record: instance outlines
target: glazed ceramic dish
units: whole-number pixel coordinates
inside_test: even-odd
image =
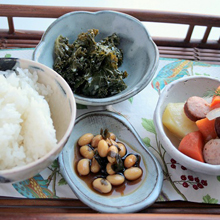
[[[0,71],[13,70],[18,67],[29,70],[30,72],[37,71],[38,77],[39,77],[38,82],[45,84],[50,85],[53,91],[53,93],[50,97],[49,105],[53,122],[56,132],[56,137],[58,142],[57,147],[53,149],[44,156],[37,160],[26,165],[6,170],[0,170],[0,183],[16,182],[27,179],[32,177],[43,170],[48,166],[55,160],[65,144],[69,137],[74,126],[75,119],[76,115],[76,105],[74,97],[72,92],[70,88],[63,78],[54,71],[46,66],[42,64],[30,60],[11,58],[0,58]]]
[[[162,121],[162,116],[165,109],[168,103],[172,103],[185,102],[189,97],[194,96],[198,96],[202,97],[208,90],[212,91],[220,85],[220,80],[214,78],[198,76],[193,76],[191,77],[183,78],[175,81],[172,83],[166,86],[159,98],[154,114],[154,122],[158,137],[161,143],[165,149],[170,155],[172,157],[181,164],[187,168],[193,171],[202,173],[210,175],[220,175],[220,165],[213,165],[205,163],[200,162],[189,157],[185,155],[178,150],[178,146],[181,141],[178,139],[163,126]]]
[[[87,32],[90,29],[94,28],[99,30],[99,34],[96,38],[97,41],[114,33],[116,33],[120,38],[120,43],[119,48],[123,50],[124,57],[123,62],[119,69],[128,71],[128,77],[124,80],[128,87],[123,91],[113,96],[104,98],[89,98],[74,94],[77,103],[86,105],[101,106],[117,103],[125,100],[135,95],[148,85],[154,75],[158,65],[159,55],[157,47],[143,24],[135,18],[126,14],[112,11],[101,11],[93,13],[91,12],[80,11],[78,12],[71,12],[60,17],[50,25],[44,34],[39,44],[36,48],[33,54],[33,60],[41,63],[51,68],[53,67],[54,60],[53,57],[53,52],[55,39],[60,35],[69,38],[69,42],[71,43],[76,40],[78,35],[83,32]]]
[[[160,194],[163,180],[163,174],[160,165],[154,157],[145,146],[135,130],[124,117],[112,112],[104,111],[97,111],[84,114],[77,118],[73,131],[62,152],[59,157],[60,169],[62,174],[77,197],[83,202],[92,208],[100,212],[115,213],[121,213],[136,212],[153,204]],[[75,158],[76,144],[80,136],[87,133],[99,134],[101,129],[107,129],[117,135],[118,139],[127,142],[132,147],[134,151],[141,155],[142,161],[144,165],[142,168],[146,174],[142,180],[140,186],[134,191],[124,195],[113,195],[115,196],[100,194],[94,191],[78,176],[74,168]]]

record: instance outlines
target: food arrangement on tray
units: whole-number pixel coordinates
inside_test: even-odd
[[[147,86],[153,77],[158,64],[158,50],[145,28],[136,19],[121,13],[104,11],[95,13],[84,12],[70,13],[58,18],[46,31],[40,43],[34,52],[33,59],[53,69],[62,76],[71,88],[77,103],[86,105],[105,106],[121,102],[134,96]],[[68,133],[72,137],[67,137],[63,150],[59,157],[62,173],[70,186],[79,199],[94,209],[103,212],[135,212],[149,206],[157,199],[162,187],[162,174],[160,166],[157,161],[145,147],[133,129],[123,121],[132,132],[132,139],[138,139],[139,144],[125,142],[125,136],[118,137],[124,126],[114,127],[110,131],[117,134],[117,138],[107,139],[101,131],[101,138],[94,147],[92,139],[98,135],[97,126],[92,134],[92,138],[89,143],[79,144],[73,134],[77,131],[74,124],[73,132]],[[188,131],[197,132],[195,122],[184,120],[189,117],[184,113],[179,131],[184,139]],[[180,106],[173,102],[173,106],[169,108],[169,117],[173,117],[173,110],[179,113],[184,111],[183,102]],[[109,129],[112,125],[107,124],[104,118],[98,128]],[[126,154],[121,156],[121,141],[126,148]],[[96,112],[93,114],[100,114],[104,117],[109,117],[108,113]],[[76,125],[91,115],[84,115],[85,118],[79,118]],[[125,28],[129,24],[135,31],[131,32]],[[111,25],[103,28],[103,19]],[[103,204],[100,204],[100,196],[105,198]],[[76,27],[74,23],[75,19],[81,24]],[[132,161],[132,166],[126,165],[127,161]],[[112,115],[114,119],[120,115]],[[96,205],[88,203],[92,200]],[[104,147],[106,153],[102,155]],[[86,126],[91,125],[89,120]],[[200,151],[204,147],[200,145]],[[179,129],[174,127],[175,132]],[[200,134],[199,140],[203,139]],[[81,136],[77,136],[79,141]],[[153,183],[153,187],[148,184]],[[132,201],[133,197],[137,199]],[[58,123],[62,123],[61,119]],[[56,133],[56,129],[52,132]]]

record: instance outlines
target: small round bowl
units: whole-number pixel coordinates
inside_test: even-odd
[[[185,155],[178,150],[178,146],[180,142],[180,140],[174,136],[171,132],[169,132],[167,128],[163,126],[162,120],[162,116],[165,109],[168,103],[172,103],[185,102],[189,97],[194,96],[198,96],[202,97],[208,90],[212,90],[216,88],[220,85],[220,80],[215,78],[199,76],[190,76],[192,77],[182,78],[171,83],[165,87],[160,96],[154,113],[154,122],[157,134],[160,141],[163,146],[168,153],[172,157],[181,164],[187,168],[193,171],[202,173],[210,175],[220,175],[220,165],[213,165],[205,163],[200,162],[189,157]]]
[[[149,206],[155,202],[161,191],[163,179],[163,174],[160,165],[153,155],[148,150],[137,133],[128,121],[122,116],[112,112],[106,111],[96,111],[82,115],[76,119],[76,122],[72,133],[69,139],[59,157],[60,169],[62,174],[77,197],[91,208],[100,212],[113,213],[122,213],[135,212]],[[119,140],[129,145],[133,150],[135,152],[141,155],[143,175],[140,184],[138,188],[126,194],[121,193],[109,195],[104,195],[94,191],[78,176],[77,171],[73,168],[76,161],[75,152],[78,151],[76,143],[81,136],[86,133],[99,134],[101,127],[103,130],[107,129],[115,134]]]
[[[15,182],[27,179],[32,177],[43,170],[53,162],[61,151],[68,139],[74,126],[76,114],[76,105],[74,97],[72,92],[69,86],[61,76],[51,69],[46,66],[36,62],[29,60],[13,58],[0,58],[0,71],[13,70],[19,67],[23,69],[27,69],[31,72],[36,71],[38,75],[38,82],[50,86],[53,92],[50,97],[49,104],[51,115],[56,132],[57,146],[45,155],[39,159],[26,165],[20,166],[5,170],[0,170],[0,183],[4,183]]]
[[[98,41],[114,33],[116,33],[120,38],[120,43],[119,48],[123,50],[123,56],[124,54],[123,63],[119,69],[128,71],[128,77],[124,80],[127,86],[125,90],[113,96],[104,98],[96,98],[86,97],[75,94],[75,98],[77,103],[85,105],[102,106],[114,104],[123,101],[132,97],[138,93],[147,86],[153,77],[157,68],[159,59],[159,54],[158,49],[147,30],[141,22],[135,18],[126,14],[113,11],[101,11],[93,13],[91,12],[80,11],[78,12],[72,12],[64,15],[55,20],[48,28],[44,34],[39,44],[36,48],[33,54],[33,60],[41,63],[51,68],[53,67],[54,60],[53,57],[54,43],[56,38],[60,35],[68,38],[70,43],[77,39],[78,35],[83,32],[87,32],[90,29],[94,28],[99,30],[99,33],[96,39]]]

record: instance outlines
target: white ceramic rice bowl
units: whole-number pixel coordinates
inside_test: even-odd
[[[50,98],[49,105],[53,122],[56,132],[56,137],[58,142],[57,146],[50,151],[46,155],[39,159],[26,165],[5,170],[0,170],[0,183],[4,183],[15,182],[27,179],[32,177],[43,170],[53,162],[61,151],[63,147],[67,141],[74,126],[75,119],[76,115],[76,105],[74,97],[72,92],[70,88],[63,78],[54,71],[46,66],[41,64],[34,61],[22,59],[12,58],[0,58],[0,70],[4,71],[8,70],[12,70],[18,67],[29,70],[30,72],[37,71],[38,77],[39,77],[38,82],[45,84],[50,85],[53,91],[53,92]]]

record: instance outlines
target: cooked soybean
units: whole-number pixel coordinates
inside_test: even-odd
[[[110,182],[107,180],[103,178],[98,178],[94,180],[92,184],[94,189],[101,193],[108,193],[112,190],[112,186]]]
[[[112,175],[108,175],[106,178],[112,185],[117,186],[122,184],[123,182],[124,184],[125,178],[123,175],[119,174],[114,174]]]
[[[103,135],[97,135],[93,137],[91,141],[91,146],[95,148],[99,146],[98,145],[99,141],[103,139],[102,136]]]
[[[125,146],[125,145],[119,142],[118,141],[117,145],[119,149],[119,153],[120,157],[126,156],[125,155],[127,152],[127,150]]]
[[[87,133],[83,135],[79,138],[78,143],[78,145],[81,146],[86,145],[90,143],[94,136],[92,133]]]
[[[115,146],[113,145],[108,148],[107,158],[110,163],[114,163],[116,160],[116,156],[118,153],[118,148]]]
[[[92,159],[94,155],[94,152],[92,148],[88,145],[84,145],[80,147],[80,154],[85,158]]]
[[[109,147],[110,145],[111,147],[112,143],[111,139],[107,138],[105,139]]]
[[[108,136],[107,136],[109,139],[116,140],[116,135],[114,133],[110,132],[108,132]]]
[[[115,174],[115,172],[112,168],[112,164],[110,163],[109,162],[106,166],[106,172],[111,175],[111,174]]]
[[[142,176],[142,172],[143,172],[141,168],[137,167],[131,167],[129,168],[124,171],[124,175],[127,180],[133,181],[137,179]]]
[[[130,167],[134,166],[137,161],[137,159],[136,155],[132,154],[131,154],[127,156],[124,161],[124,165],[126,168],[130,168]]]
[[[104,140],[100,140],[98,144],[98,152],[101,158],[102,157],[106,157],[107,155],[109,146],[108,145],[106,141]]]
[[[77,170],[80,175],[88,175],[90,172],[90,160],[86,158],[83,159],[82,159],[78,162],[77,166]]]
[[[91,167],[91,171],[92,173],[96,173],[100,171],[101,167],[95,158],[92,158]]]

